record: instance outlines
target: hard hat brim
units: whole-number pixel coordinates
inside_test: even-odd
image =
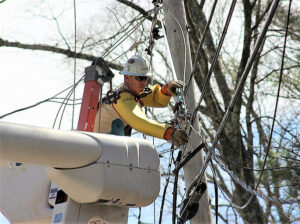
[[[120,74],[124,75],[135,76],[147,76],[147,77],[152,75],[149,73],[144,74],[142,73],[133,73],[125,71],[121,71]]]

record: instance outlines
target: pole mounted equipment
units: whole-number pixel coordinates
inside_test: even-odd
[[[198,185],[195,185],[192,190],[190,194],[183,200],[183,203],[181,207],[179,219],[178,217],[178,224],[182,224],[189,220],[191,220],[196,214],[198,210],[199,206],[199,202],[202,196],[206,190],[207,188],[206,184],[203,182]]]
[[[82,102],[80,113],[77,130],[81,131],[85,131],[92,132],[94,128],[94,126],[98,105],[99,96],[102,92],[102,87],[105,82],[110,82],[114,76],[113,72],[109,68],[103,58],[99,57],[100,58],[95,58],[91,65],[85,68],[85,76],[84,80],[85,84]],[[99,100],[101,101],[101,96]]]

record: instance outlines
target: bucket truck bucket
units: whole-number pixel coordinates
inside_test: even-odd
[[[84,133],[84,134],[101,141],[102,149],[101,157],[94,163],[88,166],[75,169],[63,169],[47,168],[48,176],[58,185],[74,200],[81,203],[96,203],[110,205],[132,207],[141,207],[146,206],[152,203],[158,195],[160,188],[160,180],[159,159],[156,151],[153,145],[149,142],[143,139],[137,139],[128,137],[91,133]]]
[[[150,205],[156,198],[160,189],[160,175],[159,158],[155,148],[151,143],[146,140],[129,137],[86,132],[68,131],[63,131],[4,122],[0,122],[0,161],[12,161],[25,164],[33,164],[46,167],[47,176],[57,184],[70,198],[79,203],[93,203],[101,205],[109,205],[125,207],[140,207]],[[0,199],[4,200],[4,194],[19,195],[15,191],[20,191],[21,186],[22,173],[4,177],[7,178],[19,178],[17,182],[10,182],[6,180],[1,180],[0,190]],[[26,182],[33,187],[37,181],[35,176],[31,177],[27,176]],[[8,202],[0,203],[0,210],[4,212],[7,208]],[[15,183],[21,184],[19,188],[9,187]],[[33,195],[27,199],[32,201],[37,195]],[[47,201],[49,192],[44,192]],[[3,189],[3,181],[7,186]],[[14,206],[18,207],[18,203],[14,202]],[[43,178],[47,179],[45,175]]]
[[[50,184],[50,180],[46,174],[44,167],[30,164],[22,164],[14,162],[0,161],[0,210],[11,223],[34,224],[32,223],[41,224],[51,223],[50,222],[53,210],[48,203],[48,197]]]

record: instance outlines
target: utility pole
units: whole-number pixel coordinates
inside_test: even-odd
[[[187,83],[189,79],[192,69],[192,65],[190,48],[184,4],[183,0],[164,0],[163,2],[164,8],[165,30],[170,51],[175,71],[177,78]],[[205,193],[199,201],[199,208],[197,214],[191,220],[190,224],[208,224],[212,223],[211,212],[209,201],[208,188]],[[204,162],[202,150],[198,154],[183,167],[184,171],[184,180],[187,189],[200,170]],[[192,81],[185,98],[185,101],[188,112],[192,113],[195,108],[195,96],[194,85]],[[196,147],[201,143],[199,136],[193,131],[190,136],[190,139],[186,151],[190,151]],[[195,130],[199,130],[199,121],[196,119],[193,126]],[[202,182],[207,183],[205,175]]]

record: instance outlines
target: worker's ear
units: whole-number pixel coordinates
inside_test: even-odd
[[[124,75],[124,81],[125,83],[129,81],[129,76],[128,75]]]

